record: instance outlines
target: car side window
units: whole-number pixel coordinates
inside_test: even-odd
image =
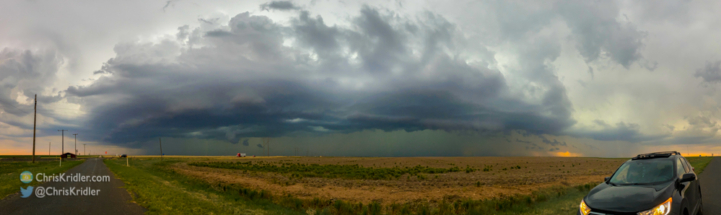
[[[693,172],[693,169],[689,162],[683,157],[681,159],[683,160],[687,169],[687,172]]]
[[[678,160],[677,158],[676,163],[676,167],[678,176],[681,177],[681,175],[685,174],[686,173],[685,170],[684,166],[679,158]]]
[[[682,164],[685,171],[683,172],[685,173],[689,173],[690,171],[690,169],[687,164],[683,159],[684,158],[679,158],[679,160]]]

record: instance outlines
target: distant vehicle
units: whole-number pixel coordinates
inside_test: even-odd
[[[675,215],[702,214],[702,197],[699,179],[690,163],[678,152],[674,151],[640,154],[621,165],[611,177],[606,177],[604,182],[595,187],[582,200],[578,214],[582,215],[615,214],[662,215]]]
[[[238,152],[237,157],[246,157],[246,153],[239,153]]]
[[[122,154],[120,157],[123,158],[128,156],[126,154]]]

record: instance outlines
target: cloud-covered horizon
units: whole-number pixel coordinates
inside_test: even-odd
[[[160,137],[219,141],[250,148],[249,138],[313,138],[328,140],[327,135],[350,135],[371,131],[383,133],[440,131],[452,135],[471,133],[490,140],[500,135],[497,142],[482,141],[477,144],[516,144],[527,153],[566,151],[582,154],[604,142],[663,146],[689,144],[713,145],[717,143],[717,84],[720,79],[718,57],[699,55],[698,64],[675,63],[657,52],[658,45],[670,42],[656,34],[668,28],[640,5],[623,1],[590,2],[560,1],[527,3],[510,1],[465,3],[465,10],[402,2],[396,4],[362,3],[342,9],[340,16],[326,11],[344,4],[289,1],[256,2],[236,13],[202,14],[192,22],[156,25],[165,30],[150,37],[113,41],[111,58],[90,62],[93,58],[81,58],[71,42],[61,43],[63,37],[48,33],[47,46],[27,46],[33,39],[0,48],[0,127],[5,128],[0,137],[8,139],[26,137],[32,129],[32,96],[38,92],[39,136],[57,136],[55,130],[68,128],[80,132],[83,140],[109,145],[140,149]],[[186,10],[183,2],[166,2],[151,14],[173,14],[174,10]],[[688,12],[679,9],[678,19],[667,20],[673,27],[682,28],[694,20]],[[0,35],[0,41],[17,41],[15,34]],[[456,145],[456,155],[463,154],[464,146]],[[70,77],[85,77],[79,81],[61,81]],[[686,2],[683,7],[701,7]],[[42,32],[28,31],[39,38]],[[454,145],[440,140],[434,144]]]

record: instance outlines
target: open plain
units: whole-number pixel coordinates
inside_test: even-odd
[[[535,191],[556,186],[573,186],[600,182],[627,159],[585,158],[531,157],[452,157],[381,158],[319,157],[276,157],[265,158],[209,159],[175,163],[169,167],[179,173],[204,180],[212,184],[237,184],[253,189],[266,190],[274,194],[292,195],[302,199],[336,199],[367,204],[375,201],[383,204],[416,202],[420,201],[437,202],[442,200],[463,199],[483,200],[501,196],[528,195]],[[315,172],[326,173],[309,175]]]
[[[271,157],[187,156],[132,156],[128,158],[107,157],[101,162],[94,162],[93,167],[107,166],[113,175],[125,183],[121,186],[129,192],[131,201],[142,207],[145,214],[194,214],[200,212],[216,214],[458,214],[575,214],[580,200],[592,188],[613,172],[627,158],[531,157],[401,157],[397,158],[375,157]],[[702,173],[712,157],[688,157],[697,173]],[[94,210],[103,205],[118,205],[127,201],[114,198],[99,198]],[[23,201],[16,193],[0,202],[7,205],[14,205]],[[702,179],[712,183],[719,178],[712,175],[702,174]],[[53,199],[34,199],[41,205]],[[6,174],[16,179],[19,170]],[[26,161],[13,161],[2,163],[16,165]],[[717,210],[713,204],[709,204],[709,211]],[[24,214],[19,210],[14,212],[5,210],[11,214]],[[52,210],[58,207],[48,206],[42,210]],[[81,171],[74,167],[70,172]]]

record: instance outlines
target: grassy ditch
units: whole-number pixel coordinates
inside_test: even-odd
[[[140,159],[130,158],[130,167],[126,167],[126,159],[104,159],[105,163],[117,177],[123,180],[128,191],[133,194],[133,200],[147,209],[146,214],[302,214],[301,212],[282,207],[265,198],[270,195],[262,192],[255,192],[250,199],[231,192],[225,192],[197,179],[173,172],[168,166],[174,163],[183,161],[183,159],[166,159],[162,162],[158,159],[150,159],[146,158]]]
[[[430,174],[456,172],[464,171],[468,173],[478,170],[470,167],[462,168],[457,167],[445,168],[435,168],[424,166],[383,168],[379,167],[365,167],[357,164],[353,165],[338,165],[330,164],[326,165],[294,163],[282,163],[278,164],[274,163],[259,161],[254,162],[250,161],[246,162],[192,162],[188,165],[206,167],[244,170],[248,171],[271,172],[288,174],[292,177],[317,177],[330,178],[363,179],[377,180],[386,179],[396,179],[405,174],[413,176],[421,174]]]
[[[50,175],[64,172],[84,162],[83,158],[78,160],[67,159],[63,161],[62,166],[59,165],[59,161],[57,155],[53,161],[49,161],[46,159],[33,163],[30,161],[0,161],[0,199],[4,198],[13,193],[19,192],[19,187],[33,186],[37,186],[38,182],[35,180],[27,185],[19,180],[20,173],[24,171],[30,171],[34,176],[38,173],[45,173],[46,175]]]
[[[703,172],[706,167],[710,162],[713,158],[714,157],[686,157],[686,158],[695,170],[695,173],[700,174]]]

